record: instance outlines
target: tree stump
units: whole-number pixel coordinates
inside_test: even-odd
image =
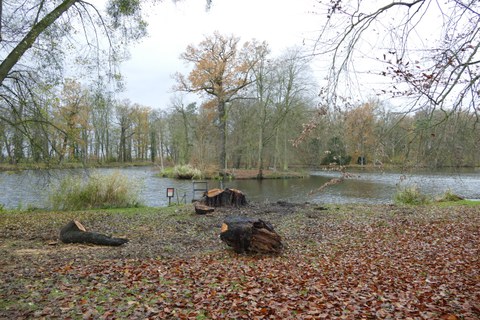
[[[76,220],[72,220],[63,227],[60,232],[60,240],[65,243],[87,243],[99,245],[115,246],[119,246],[128,242],[130,240],[123,238],[115,238],[102,234],[91,232],[87,232],[84,226],[80,222]]]
[[[214,207],[229,206],[242,206],[247,204],[245,195],[242,191],[235,189],[231,189],[227,188],[223,190],[221,189],[213,189],[206,191],[202,199],[202,203],[208,206]]]
[[[213,212],[215,209],[212,207],[205,205],[202,204],[198,202],[195,202],[194,204],[195,212],[198,214],[205,214]]]
[[[222,225],[221,233],[220,236],[221,240],[234,249],[235,252],[240,253],[248,252],[265,253],[279,253],[283,247],[280,236],[275,231],[272,225],[268,222],[258,219],[254,219],[246,217],[228,217]]]

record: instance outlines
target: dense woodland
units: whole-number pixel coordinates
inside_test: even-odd
[[[128,45],[142,38],[146,32],[146,24],[142,19],[140,1],[108,1],[106,13],[84,1],[69,0],[49,2],[31,0],[19,4],[5,2],[0,5],[0,54],[0,163],[17,164],[46,163],[60,165],[67,163],[104,164],[115,162],[149,161],[161,165],[191,164],[198,167],[273,169],[283,170],[291,166],[313,166],[335,163],[339,164],[410,165],[433,167],[454,166],[476,166],[480,165],[479,86],[479,12],[475,2],[446,1],[451,11],[442,11],[445,22],[437,43],[418,61],[408,61],[408,37],[400,37],[383,56],[383,68],[374,75],[382,75],[392,82],[379,89],[379,94],[363,100],[352,96],[346,97],[341,89],[350,64],[356,56],[355,48],[361,48],[362,33],[377,22],[381,24],[380,13],[387,15],[394,8],[406,15],[402,24],[406,34],[414,29],[429,7],[430,1],[394,2],[366,15],[347,2],[333,1],[325,5],[325,15],[318,15],[326,26],[313,47],[289,48],[277,57],[272,55],[266,42],[251,41],[215,32],[200,43],[189,46],[179,58],[192,67],[190,74],[176,74],[175,93],[169,106],[141,106],[132,101],[116,99],[116,93],[122,88],[122,77],[116,68],[125,58]],[[323,84],[311,69],[311,63],[319,56],[333,58]],[[350,17],[349,11],[359,22],[334,25],[337,31],[345,27],[342,38],[329,38],[334,18]],[[405,97],[405,104],[390,105],[388,97]],[[394,24],[384,32],[396,33]]]
[[[453,166],[474,166],[480,163],[480,128],[476,123],[476,118],[467,112],[459,112],[450,115],[440,111],[432,113],[427,110],[420,110],[412,114],[390,112],[389,107],[376,100],[361,104],[345,112],[330,110],[319,111],[315,104],[314,90],[302,80],[290,79],[296,87],[296,94],[286,106],[287,97],[282,96],[281,86],[288,74],[278,74],[276,102],[269,105],[260,104],[258,99],[239,99],[228,105],[227,136],[227,150],[228,168],[258,168],[262,150],[266,167],[282,170],[292,165],[313,166],[332,163],[345,164],[357,163],[359,157],[364,157],[367,164],[425,165],[430,167]],[[78,81],[66,80],[57,96],[46,96],[37,109],[28,106],[39,106],[39,101],[26,101],[5,115],[0,127],[0,160],[4,163],[54,163],[77,162],[88,164],[116,162],[151,161],[157,164],[193,164],[200,168],[215,164],[218,150],[218,135],[215,124],[215,114],[210,108],[194,103],[185,104],[180,96],[172,101],[172,105],[166,110],[159,110],[125,101],[117,101],[108,93],[84,87]],[[317,120],[307,137],[301,138],[301,132],[313,117]],[[11,125],[22,121],[22,126]],[[301,143],[295,144],[300,137]]]

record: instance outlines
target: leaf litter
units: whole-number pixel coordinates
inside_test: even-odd
[[[194,215],[192,207],[156,208],[58,213],[54,212],[0,213],[0,318],[15,319],[39,318],[86,319],[111,319],[128,318],[153,319],[358,319],[480,319],[480,207],[453,206],[449,207],[426,206],[408,207],[389,205],[348,205],[321,207],[317,205],[278,202],[269,204],[254,204],[240,208],[222,208],[209,215]],[[230,214],[258,217],[271,222],[283,239],[285,250],[281,255],[238,255],[224,245],[218,238],[222,221]],[[62,225],[74,218],[79,219],[89,230],[130,238],[130,243],[118,248],[60,243],[57,234]]]

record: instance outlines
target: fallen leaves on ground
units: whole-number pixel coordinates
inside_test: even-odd
[[[166,212],[161,209],[152,209],[136,215],[131,212],[71,213],[65,215],[49,213],[0,214],[0,225],[5,232],[1,235],[0,318],[124,319],[333,319],[480,319],[480,207],[438,207],[356,206],[323,207],[277,203],[229,210],[223,209],[206,216],[194,215],[191,207]],[[224,246],[218,238],[221,223],[228,214],[253,215],[272,222],[287,248],[280,256],[238,255]],[[67,221],[72,215],[81,215],[87,228],[121,234],[131,239],[130,243],[120,248],[110,248],[79,245],[52,244],[63,221]]]

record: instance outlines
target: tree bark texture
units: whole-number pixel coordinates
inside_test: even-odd
[[[60,240],[65,243],[86,243],[99,245],[114,246],[119,246],[128,242],[130,240],[123,238],[114,238],[103,234],[91,232],[86,231],[85,227],[77,220],[72,220],[63,227],[60,232]]]
[[[272,225],[268,222],[262,220],[245,217],[228,217],[222,225],[222,228],[220,236],[221,240],[234,249],[235,252],[240,253],[248,252],[261,253],[277,253],[281,252],[283,245],[281,241],[281,237],[277,234]]]
[[[245,195],[242,191],[235,189],[231,189],[227,188],[223,190],[221,189],[211,189],[206,192],[201,200],[202,203],[208,206],[214,207],[229,206],[242,206],[247,204]]]

